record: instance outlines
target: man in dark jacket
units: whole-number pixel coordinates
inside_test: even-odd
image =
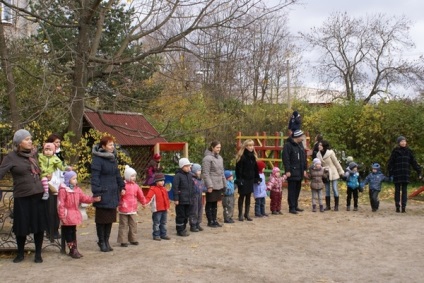
[[[298,207],[298,200],[301,188],[301,183],[306,173],[307,164],[305,151],[302,142],[304,138],[304,133],[300,130],[295,130],[292,134],[287,140],[284,145],[283,150],[283,155],[282,159],[286,174],[288,183],[288,198],[289,212],[293,214],[297,214],[298,212],[303,210]]]
[[[189,236],[186,229],[190,214],[190,199],[194,196],[195,192],[194,187],[194,182],[192,179],[191,171],[191,167],[192,163],[186,158],[181,158],[179,161],[179,165],[180,169],[176,173],[174,177],[172,187],[174,194],[174,198],[176,214],[176,228],[178,236]]]

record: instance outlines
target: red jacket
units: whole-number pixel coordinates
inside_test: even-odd
[[[118,207],[118,212],[122,214],[136,214],[138,209],[138,205],[137,201],[138,201],[143,205],[147,204],[145,197],[141,189],[135,182],[131,182],[125,181],[125,194],[121,196]]]
[[[167,211],[170,207],[170,203],[168,195],[168,192],[165,187],[151,186],[146,196],[147,203],[149,203],[155,195],[156,207],[156,211]]]
[[[82,223],[82,216],[79,210],[80,203],[93,203],[93,197],[84,194],[81,189],[76,185],[72,190],[63,183],[59,186],[58,199],[58,214],[59,218],[64,226],[78,225]]]

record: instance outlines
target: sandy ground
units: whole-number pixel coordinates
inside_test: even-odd
[[[409,201],[406,213],[395,213],[393,202],[389,199],[382,201],[380,210],[375,213],[371,212],[367,195],[361,195],[359,212],[345,211],[345,198],[341,197],[341,208],[339,212],[330,211],[322,213],[312,213],[310,205],[310,191],[304,188],[301,195],[301,203],[305,211],[296,216],[287,213],[287,203],[283,201],[284,214],[260,219],[256,218],[251,222],[238,222],[216,229],[205,227],[203,232],[193,233],[188,237],[176,237],[173,207],[169,215],[168,230],[171,241],[153,241],[151,237],[151,215],[148,208],[139,210],[139,246],[121,247],[116,243],[118,224],[114,224],[111,238],[114,252],[101,253],[96,244],[95,225],[92,218],[88,219],[78,230],[79,251],[85,255],[80,259],[73,259],[66,255],[61,254],[57,248],[47,247],[43,253],[44,263],[36,265],[33,261],[33,254],[27,254],[25,260],[18,264],[12,263],[12,257],[2,256],[0,260],[0,282],[210,282],[423,282],[424,248],[422,244],[422,230],[424,226],[424,207],[421,201]]]

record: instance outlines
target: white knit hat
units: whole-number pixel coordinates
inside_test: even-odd
[[[126,181],[130,181],[131,180],[131,176],[135,174],[136,175],[137,175],[137,171],[136,173],[135,169],[131,168],[129,165],[125,165],[124,177]]]
[[[181,168],[187,165],[192,165],[192,164],[189,160],[188,158],[181,158],[179,161],[179,167]]]

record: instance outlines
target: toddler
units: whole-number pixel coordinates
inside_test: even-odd
[[[373,212],[377,211],[379,207],[379,197],[378,197],[381,190],[381,186],[382,182],[386,181],[387,182],[391,181],[390,178],[385,176],[381,171],[379,163],[373,163],[372,166],[372,171],[365,179],[363,185],[362,183],[362,187],[365,187],[368,183],[369,185],[369,195],[371,207]]]
[[[259,217],[259,218],[269,216],[265,212],[266,193],[266,186],[265,179],[264,170],[266,166],[264,162],[262,161],[257,161],[258,170],[261,181],[260,183],[255,183],[253,189],[254,189],[255,207],[255,217]]]
[[[286,176],[285,175],[281,176],[280,168],[276,167],[274,167],[270,176],[269,180],[267,184],[267,190],[270,191],[270,197],[271,201],[270,206],[271,212],[273,215],[282,214],[281,210],[282,192],[282,183],[286,180]]]
[[[202,193],[208,191],[201,177],[201,165],[197,163],[193,164],[191,169],[192,177],[194,183],[195,193],[191,200],[190,226],[190,232],[196,232],[203,231],[203,228],[199,225],[202,221],[203,208],[202,199]]]
[[[137,174],[135,170],[126,164],[124,173],[125,183],[125,188],[121,192],[121,196],[118,207],[119,219],[119,226],[117,242],[121,244],[121,247],[128,247],[128,240],[131,245],[138,245],[137,236],[137,219],[136,219],[138,207],[137,202],[138,200],[143,206],[147,203],[143,193],[141,189],[136,182],[135,183]]]
[[[79,207],[80,203],[91,203],[100,201],[102,197],[91,197],[84,194],[77,184],[77,174],[73,171],[69,171],[64,173],[64,182],[59,186],[58,199],[58,214],[62,227],[63,236],[70,250],[69,255],[73,258],[81,258],[83,255],[77,250],[76,225],[82,224],[82,216]]]
[[[165,240],[170,240],[170,237],[167,236],[167,212],[170,207],[170,203],[169,199],[168,192],[164,186],[165,176],[161,173],[156,173],[154,176],[154,184],[156,185],[151,186],[146,196],[145,196],[147,203],[151,203],[152,215],[153,227],[153,231],[152,235],[154,240],[158,241]]]
[[[63,164],[63,163],[55,153],[56,151],[54,143],[45,143],[43,146],[43,152],[38,155],[38,159],[41,171],[42,171],[41,176],[41,181],[44,189],[44,193],[42,197],[43,200],[47,200],[49,197],[49,187],[48,183],[52,176],[53,172],[58,169],[62,171],[68,171],[72,170],[72,168]]]
[[[224,173],[227,182],[226,185],[226,189],[222,200],[223,210],[224,223],[234,223],[233,217],[234,207],[234,194],[235,188],[233,175],[231,171],[229,170],[225,170]]]
[[[322,167],[320,159],[316,158],[315,158],[312,165],[309,169],[309,177],[311,180],[310,184],[312,196],[312,211],[315,212],[317,211],[317,207],[316,203],[318,199],[319,208],[320,212],[324,212],[323,202],[322,191],[325,187],[325,185],[323,181],[323,177],[325,178],[328,173],[328,171],[326,168]]]
[[[352,196],[353,195],[354,202],[354,206],[353,210],[356,211],[358,210],[358,191],[362,190],[360,187],[360,176],[358,172],[358,165],[354,162],[350,162],[348,167],[346,168],[345,179],[346,177],[347,187],[347,197],[346,202],[347,206],[346,210],[350,212],[350,207]]]

